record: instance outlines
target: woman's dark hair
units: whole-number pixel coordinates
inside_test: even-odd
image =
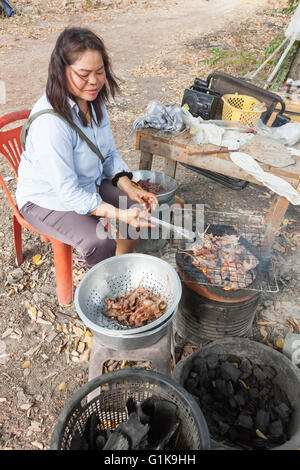
[[[107,102],[109,97],[109,92],[114,97],[119,88],[116,77],[112,72],[110,60],[104,45],[103,40],[90,30],[78,27],[72,27],[64,30],[59,36],[51,56],[48,72],[48,78],[46,88],[46,95],[54,110],[72,124],[73,120],[70,106],[67,98],[70,97],[76,101],[75,97],[68,91],[66,72],[66,67],[73,64],[78,58],[80,54],[89,49],[99,51],[103,60],[106,76],[106,82],[93,102],[98,124],[102,121],[102,115],[101,104]],[[88,125],[85,116],[81,112],[81,118],[84,125]]]

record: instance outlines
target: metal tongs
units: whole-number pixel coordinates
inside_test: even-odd
[[[189,240],[193,240],[197,237],[196,236],[195,232],[190,231],[181,227],[170,224],[155,217],[152,216],[148,219],[144,219],[156,225],[161,225],[161,226],[171,230],[179,234],[184,238],[185,238]]]

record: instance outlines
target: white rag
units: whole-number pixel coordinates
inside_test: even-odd
[[[249,174],[250,174],[259,181],[263,183],[267,187],[273,191],[281,196],[285,197],[294,205],[300,205],[300,195],[293,186],[281,178],[269,173],[265,172],[255,160],[249,155],[245,153],[239,152],[230,153],[230,157],[233,162]]]

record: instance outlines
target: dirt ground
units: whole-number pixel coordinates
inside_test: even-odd
[[[17,14],[10,18],[0,17],[0,79],[6,83],[7,98],[5,104],[0,104],[0,115],[16,110],[29,109],[44,91],[49,58],[58,34],[68,25],[86,25],[102,36],[109,49],[115,71],[121,80],[121,93],[108,107],[115,142],[123,158],[133,170],[138,169],[139,155],[135,148],[135,133],[131,130],[134,120],[145,113],[148,102],[154,98],[165,104],[180,104],[184,89],[192,84],[195,77],[205,78],[219,64],[211,65],[211,49],[225,47],[230,50],[247,47],[259,60],[274,37],[282,33],[290,18],[273,10],[285,2],[244,0],[136,1],[34,1],[22,0],[13,2]],[[50,245],[42,244],[36,234],[23,230],[24,263],[16,268],[12,239],[11,210],[2,191],[0,203],[1,224],[0,231],[0,333],[2,360],[0,367],[0,449],[49,449],[51,436],[58,414],[66,402],[88,379],[88,362],[92,339],[85,327],[80,324],[74,306],[63,308],[57,304],[53,258]],[[249,336],[281,351],[283,338],[288,331],[300,332],[300,310],[298,302],[300,283],[300,236],[299,209],[291,204],[285,216],[283,227],[274,245],[277,265],[278,293],[263,293],[254,326]],[[214,210],[222,212],[264,215],[269,208],[273,192],[251,183],[244,190],[237,192],[179,166],[175,175],[180,185],[178,193],[186,202],[204,204],[207,210]],[[76,286],[87,270],[80,260],[80,253],[74,252],[74,280]],[[7,162],[0,161],[0,170],[13,194],[15,185]],[[153,170],[163,170],[163,158],[155,157]],[[187,355],[196,348],[187,342],[180,354]],[[117,364],[109,363],[108,367],[111,371]],[[231,64],[237,70],[239,64]]]

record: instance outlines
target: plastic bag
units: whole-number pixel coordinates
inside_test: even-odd
[[[234,153],[230,153],[230,157],[233,162],[245,171],[253,176],[267,187],[276,193],[287,198],[293,205],[300,205],[300,195],[293,186],[283,179],[277,176],[270,173],[265,172],[255,160],[249,155],[245,153],[241,152],[236,152]]]
[[[150,127],[158,129],[163,131],[167,131],[173,133],[177,133],[181,131],[184,126],[181,107],[178,105],[165,105],[157,100],[153,100],[148,103],[145,115],[138,118],[134,121],[133,126],[133,130],[136,131],[141,128],[146,128]]]
[[[300,139],[300,123],[298,122],[288,123],[283,125],[279,127],[270,127],[264,124],[259,120],[255,125],[254,129],[258,135],[263,135],[274,139],[279,141],[285,145],[292,146],[297,143]]]
[[[0,0],[0,13],[4,12],[5,16],[8,17],[13,16],[15,12],[13,7],[12,6],[9,2],[8,0]]]
[[[204,121],[200,118],[193,117],[191,113],[184,107],[182,109],[183,120],[186,127],[194,137],[194,141],[198,144],[214,144],[214,145],[227,147],[231,150],[237,149],[253,137],[253,134],[245,134],[245,129],[249,129],[237,122],[229,121],[220,121],[216,120]],[[242,131],[234,130],[229,130],[239,128]]]

